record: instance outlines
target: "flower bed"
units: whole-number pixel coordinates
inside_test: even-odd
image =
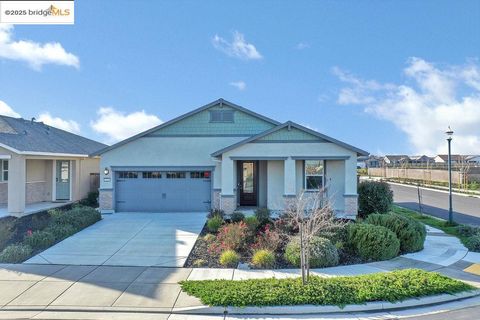
[[[180,283],[183,291],[200,299],[202,303],[212,306],[232,306],[236,307],[255,306],[304,305],[331,305],[344,306],[348,304],[360,304],[375,301],[383,301],[396,302],[411,298],[421,297],[439,294],[453,294],[474,289],[474,287],[460,281],[449,278],[438,273],[414,269],[405,270],[357,276],[326,278],[312,276],[308,284],[304,286],[300,278],[278,279],[253,279],[236,281],[228,280],[183,281]]]

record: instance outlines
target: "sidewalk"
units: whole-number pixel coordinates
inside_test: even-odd
[[[58,313],[74,310],[78,312],[113,312],[117,313],[144,312],[154,313],[168,316],[171,312],[175,313],[192,311],[196,313],[206,312],[220,314],[224,314],[225,308],[205,308],[196,297],[189,296],[181,291],[178,281],[184,280],[227,279],[239,280],[243,279],[276,277],[280,278],[301,276],[298,269],[267,270],[210,269],[144,267],[37,265],[0,265],[0,318],[12,318],[15,313],[21,312],[29,317]],[[465,281],[480,288],[480,275],[476,274],[480,268],[480,254],[468,252],[456,238],[446,235],[440,230],[429,228],[425,248],[419,253],[408,254],[391,260],[358,265],[342,266],[312,270],[313,274],[325,277],[366,274],[409,268],[418,268],[430,271],[436,271],[451,277]],[[385,304],[377,303],[376,306],[385,310]],[[437,298],[434,302],[443,302]],[[415,305],[416,300],[409,302]],[[449,299],[456,298],[448,295]]]

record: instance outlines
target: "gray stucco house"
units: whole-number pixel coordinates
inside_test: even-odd
[[[91,187],[91,174],[97,174],[98,180],[99,166],[99,157],[89,158],[89,154],[95,151],[106,147],[106,145],[47,125],[41,122],[4,116],[0,116],[0,216],[10,215],[19,216],[55,207],[61,204],[80,200],[86,196]]]
[[[101,156],[100,205],[102,212],[120,212],[205,211],[211,208],[220,208],[231,214],[237,207],[267,207],[273,210],[283,210],[286,198],[295,196],[302,189],[314,192],[325,185],[337,213],[352,218],[357,215],[357,176],[356,172],[357,156],[369,154],[367,152],[292,122],[281,123],[222,99],[220,99],[97,152],[92,156]]]

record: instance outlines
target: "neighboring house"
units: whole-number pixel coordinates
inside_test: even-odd
[[[480,155],[467,155],[469,156],[465,156],[465,161],[468,163],[472,164],[476,164],[476,165],[480,164]]]
[[[447,164],[448,160],[448,155],[437,155],[434,159],[435,163],[442,163]],[[464,158],[460,155],[451,155],[451,163],[454,164],[458,164],[464,161]]]
[[[99,158],[88,158],[89,154],[107,146],[102,144],[62,130],[31,120],[0,116],[0,166],[1,170],[0,185],[0,204],[7,205],[9,215],[22,216],[26,211],[26,206],[42,202],[65,202],[76,201],[84,198],[90,189],[90,173],[99,173]]]
[[[434,163],[434,158],[426,156],[427,155],[421,155],[419,156],[410,156],[410,163],[415,164],[425,164]]]
[[[224,100],[220,99],[93,154],[101,156],[100,205],[102,212],[158,212],[173,211],[178,212],[203,211],[218,208],[230,213],[239,207],[267,207],[273,210],[283,210],[286,199],[293,197],[302,189],[314,192],[325,186],[337,212],[353,218],[357,213],[357,156],[369,154],[362,150],[292,122],[281,123]]]
[[[364,159],[365,167],[368,168],[377,168],[382,167],[383,159],[383,157],[373,156],[375,155],[371,155],[368,157],[366,157],[365,161]]]
[[[404,164],[410,162],[410,159],[408,155],[385,155],[383,158],[384,163],[388,165],[395,166]]]

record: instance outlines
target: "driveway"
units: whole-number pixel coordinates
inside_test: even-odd
[[[55,245],[26,261],[27,264],[93,265],[130,266],[151,266],[182,267],[195,243],[198,236],[202,229],[206,219],[206,212],[183,212],[181,213],[117,213],[110,215],[104,215],[102,220]]]

